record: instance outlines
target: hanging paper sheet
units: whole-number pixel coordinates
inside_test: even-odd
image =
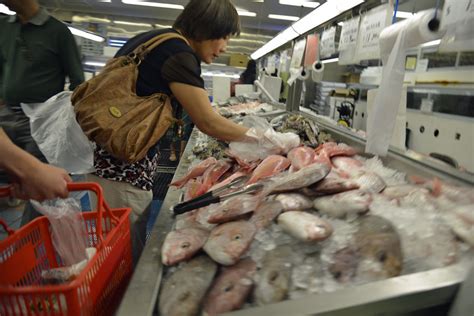
[[[290,77],[288,80],[288,84],[291,86],[296,79],[301,78],[303,70],[302,63],[306,45],[306,39],[302,39],[302,40],[296,42],[293,49],[293,53],[291,61],[290,70]]]
[[[392,7],[388,5],[383,5],[369,11],[364,15],[363,15],[361,20],[357,42],[356,59],[357,61],[373,59],[380,59],[379,38],[380,34],[383,29],[390,24],[391,19],[393,12]]]
[[[289,49],[282,51],[280,58],[279,70],[279,74],[285,73],[289,73],[291,58],[291,50]]]
[[[290,68],[300,68],[302,65],[303,58],[306,45],[306,39],[302,39],[302,40],[296,42],[293,49],[293,53],[291,61],[291,65]]]
[[[445,2],[441,20],[441,28],[447,31],[440,44],[439,51],[444,52],[474,51],[474,2],[471,0],[445,0]]]
[[[352,50],[356,48],[357,43],[357,39],[359,31],[360,16],[347,21],[343,24],[340,38],[338,50],[340,51],[347,50]]]
[[[323,31],[321,38],[321,50],[320,52],[321,58],[333,56],[336,52],[336,27],[332,27],[327,30]]]
[[[313,63],[319,59],[319,35],[315,34],[312,34],[307,36],[307,41],[305,54],[304,61],[304,66],[308,67],[312,65]]]

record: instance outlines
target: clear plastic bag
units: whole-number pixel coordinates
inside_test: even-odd
[[[85,174],[93,171],[93,145],[88,139],[77,122],[73,107],[71,103],[71,91],[64,91],[52,97],[43,103],[21,104],[24,112],[29,118],[32,137],[36,142],[41,151],[50,164],[63,168],[73,174]]]
[[[300,145],[300,137],[293,133],[280,133],[275,131],[270,124],[263,118],[255,116],[248,116],[243,121],[244,126],[250,127],[250,130],[246,134],[246,138],[244,141],[236,142],[232,142],[229,144],[230,154],[234,157],[236,157],[245,162],[250,162],[258,160],[262,160],[268,156],[274,154],[287,154],[292,149]]]
[[[82,261],[87,259],[86,247],[87,248],[86,232],[80,207],[76,200],[72,198],[67,199],[59,199],[46,201],[41,203],[36,201],[31,201],[32,204],[39,212],[47,217],[51,225],[52,242],[55,249],[66,266],[71,266]]]

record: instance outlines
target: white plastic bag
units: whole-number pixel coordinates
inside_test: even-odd
[[[50,164],[63,168],[72,174],[85,174],[93,171],[93,145],[88,139],[77,122],[71,101],[72,92],[66,91],[58,94],[52,97],[43,103],[21,104],[23,110],[30,120],[31,133],[39,148]]]
[[[86,238],[87,234],[84,223],[80,207],[76,200],[72,198],[64,199],[49,200],[41,203],[33,200],[31,200],[32,205],[42,214],[47,217],[51,225],[52,242],[55,249],[63,261],[65,266],[71,266],[87,259],[87,251],[86,253],[87,243]]]
[[[274,154],[287,154],[292,149],[300,145],[300,137],[293,133],[280,133],[275,131],[270,124],[263,118],[255,116],[246,116],[242,124],[250,128],[246,135],[246,139],[243,141],[229,143],[229,150],[231,155],[238,158],[243,161],[250,162],[258,160],[262,160],[268,156]]]

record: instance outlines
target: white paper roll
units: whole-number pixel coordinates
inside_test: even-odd
[[[312,81],[315,82],[321,82],[323,78],[325,66],[319,61],[317,61],[312,64],[311,69]]]
[[[407,49],[440,38],[443,34],[437,29],[432,28],[435,15],[435,9],[431,9],[419,13],[413,17],[385,28],[381,33],[380,38],[380,45],[381,57],[384,65],[383,69],[382,78],[377,95],[374,102],[374,111],[369,115],[367,125],[368,123],[366,152],[384,156],[387,153],[394,129],[398,110],[401,98],[401,94],[405,72],[405,61]]]

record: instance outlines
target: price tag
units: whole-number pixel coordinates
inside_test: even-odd
[[[421,59],[417,62],[416,67],[416,72],[426,72],[428,69],[429,59]]]
[[[361,20],[357,42],[357,50],[356,52],[358,60],[378,59],[380,58],[379,37],[382,30],[389,25],[392,11],[391,7],[387,4],[376,8],[366,13]]]
[[[429,99],[422,99],[420,109],[420,111],[427,113],[428,113],[432,112],[434,101]]]
[[[341,34],[338,50],[341,51],[351,49],[356,47],[359,30],[359,26],[360,18],[359,16],[357,17],[352,19],[348,21],[344,22],[342,29]]]
[[[321,42],[321,57],[327,57],[331,56],[336,53],[336,46],[335,39],[336,31],[336,27],[332,27],[327,30],[326,30],[322,33]]]

